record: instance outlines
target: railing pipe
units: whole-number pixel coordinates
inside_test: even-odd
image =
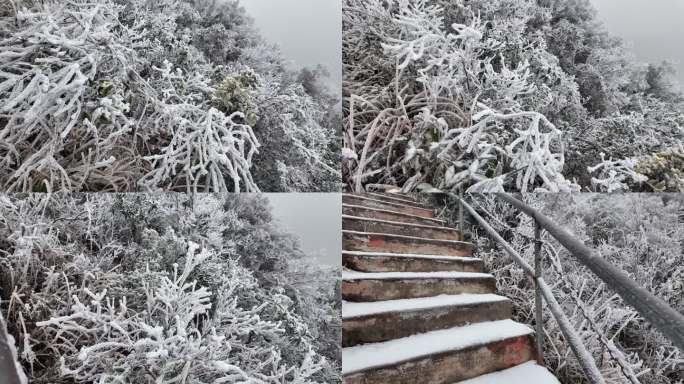
[[[560,305],[556,300],[551,289],[542,278],[536,278],[536,283],[544,297],[550,310],[557,322],[560,329],[577,359],[585,374],[591,383],[596,384],[606,384],[591,354],[584,345],[581,338],[574,329],[569,320],[563,311]]]
[[[550,234],[584,265],[588,268],[619,295],[624,301],[632,307],[679,348],[684,350],[684,315],[678,312],[662,300],[654,295],[631,279],[622,271],[594,253],[591,249],[576,239],[569,233],[532,208],[510,195],[506,194],[496,194],[500,199],[509,203],[528,215],[538,222],[540,226]]]
[[[534,268],[535,266],[535,312],[537,351],[537,361],[539,365],[544,365],[544,353],[543,349],[544,341],[543,324],[542,301],[542,293],[538,281],[539,279],[543,278],[542,273],[542,254],[541,229],[538,223],[535,222],[535,243],[534,247],[535,263]]]
[[[465,230],[464,215],[464,208],[461,202],[463,201],[463,190],[461,187],[459,190],[459,213],[458,211],[459,217],[459,230],[463,236]]]
[[[498,242],[529,276],[534,277],[535,275],[535,269],[527,263],[498,233],[468,204],[462,199],[458,197],[459,202],[487,233],[491,236]]]
[[[496,240],[529,276],[534,277],[536,287],[538,287],[548,304],[550,309],[562,332],[579,362],[585,374],[592,384],[606,384],[593,358],[582,342],[581,338],[573,328],[570,322],[553,295],[551,288],[544,282],[543,278],[536,276],[536,271],[518,254],[516,250],[493,229],[472,207],[459,197],[457,197],[461,204],[472,216],[485,231]],[[537,333],[537,337],[541,336]]]

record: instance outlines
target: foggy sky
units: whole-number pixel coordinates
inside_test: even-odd
[[[336,92],[341,89],[342,68],[341,43],[341,30],[342,26],[341,17],[341,0],[239,0],[253,18],[263,37],[269,41],[278,44],[287,58],[294,61],[295,68],[300,68],[306,66],[312,67],[318,64],[322,64],[327,67],[331,74],[330,83],[331,88]]]
[[[283,229],[290,233],[297,235],[301,241],[302,249],[308,254],[316,257],[321,264],[337,267],[341,266],[341,210],[341,194],[337,193],[271,193],[266,195],[270,201],[273,208],[272,212],[275,219],[282,224]]]
[[[630,45],[636,57],[641,61],[651,63],[656,63],[667,59],[677,63],[680,86],[684,84],[684,48],[682,44],[684,40],[684,1],[680,0],[591,0],[599,12],[599,17],[604,23],[608,31],[622,38]]]

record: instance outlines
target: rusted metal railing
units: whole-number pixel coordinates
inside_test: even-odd
[[[684,316],[672,308],[666,303],[636,283],[623,272],[602,258],[598,256],[588,247],[539,212],[509,194],[496,194],[497,198],[510,204],[535,220],[535,230],[534,267],[528,264],[509,243],[504,240],[465,200],[462,195],[448,194],[457,199],[459,206],[459,217],[466,210],[486,233],[495,240],[535,282],[535,314],[537,346],[539,354],[538,361],[543,362],[543,338],[542,299],[546,302],[561,331],[581,366],[588,380],[593,383],[600,384],[605,382],[593,358],[555,298],[551,289],[542,277],[541,258],[542,245],[541,236],[542,230],[546,231],[573,255],[582,264],[588,268],[613,290],[628,304],[678,347],[684,350]]]

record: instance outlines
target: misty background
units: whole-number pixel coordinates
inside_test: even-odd
[[[287,59],[291,60],[294,68],[313,67],[322,63],[330,72],[329,86],[335,94],[339,94],[341,89],[342,73],[342,50],[341,46],[342,20],[341,0],[240,0],[240,3],[254,20],[263,37],[270,42],[278,44]]]
[[[314,257],[322,264],[338,268],[341,264],[342,241],[341,237],[342,225],[341,213],[342,209],[341,193],[271,193],[266,195],[272,206],[272,213],[275,220],[280,223],[285,231],[296,235],[300,238],[302,250],[309,255]]]
[[[681,45],[684,40],[684,1],[680,0],[590,0],[598,10],[598,16],[604,23],[609,32],[624,39],[635,55],[638,60],[649,63],[658,63],[664,60],[672,61],[677,69],[680,88],[684,89],[684,50]]]

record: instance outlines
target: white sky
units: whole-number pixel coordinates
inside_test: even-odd
[[[321,264],[337,267],[341,266],[342,238],[341,240],[342,222],[341,216],[342,210],[341,194],[337,193],[273,193],[266,194],[273,208],[272,212],[275,219],[282,224],[283,229],[300,237],[302,249],[308,254],[316,257]]]
[[[679,73],[680,85],[684,85],[684,0],[591,0],[598,10],[600,19],[604,21],[607,30],[622,38],[633,47],[633,51],[639,60],[645,62],[660,62],[667,59],[676,62]]]
[[[254,19],[264,38],[280,46],[285,56],[293,61],[296,68],[321,64],[327,67],[331,74],[330,86],[336,91],[341,90],[342,71],[341,66],[341,37],[342,19],[341,0],[240,0],[240,2]]]

